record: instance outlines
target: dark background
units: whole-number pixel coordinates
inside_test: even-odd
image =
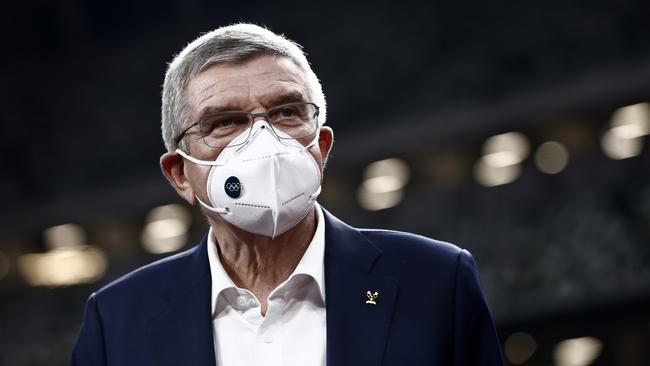
[[[638,156],[622,160],[608,159],[600,147],[600,138],[616,108],[650,100],[650,3],[642,1],[438,1],[419,3],[363,0],[354,3],[165,1],[5,1],[0,12],[0,81],[0,172],[0,254],[7,262],[0,270],[0,365],[66,365],[81,321],[85,299],[94,290],[129,271],[163,256],[146,253],[138,236],[148,211],[158,205],[181,202],[159,172],[158,158],[165,151],[160,134],[160,90],[167,61],[200,33],[238,21],[260,23],[301,43],[323,85],[328,102],[328,122],[336,136],[320,203],[351,225],[411,231],[457,244],[473,252],[503,342],[514,332],[527,332],[535,338],[538,349],[524,365],[552,365],[554,344],[564,339],[588,336],[602,340],[602,352],[593,365],[649,365],[650,359],[650,155],[647,148]],[[29,287],[16,264],[21,255],[45,251],[42,234],[47,227],[71,222],[83,226],[90,242],[106,250],[110,262],[106,274],[96,283],[66,287]],[[572,157],[566,170],[551,176],[538,171],[530,158],[522,163],[523,173],[515,182],[497,187],[482,187],[471,174],[486,138],[509,130],[525,133],[534,148],[546,140],[564,141]],[[399,205],[379,211],[364,211],[355,198],[366,165],[392,156],[406,160],[412,173]],[[202,237],[207,226],[195,210],[187,248]]]

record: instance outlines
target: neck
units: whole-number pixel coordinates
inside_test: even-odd
[[[267,237],[249,233],[235,227],[221,218],[214,219],[209,217],[213,235],[223,267],[232,280],[238,287],[247,289],[255,294],[258,299],[262,304],[262,312],[265,313],[267,297],[276,287],[287,279],[295,269],[306,250],[314,235],[316,227],[316,213],[314,208],[301,222],[286,232],[272,239]]]

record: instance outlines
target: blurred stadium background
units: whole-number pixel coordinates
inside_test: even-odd
[[[281,2],[117,1],[8,1],[0,15],[2,34],[0,133],[1,200],[0,213],[0,365],[66,365],[80,324],[86,297],[99,287],[137,267],[193,245],[203,236],[207,227],[199,212],[185,207],[161,175],[157,161],[164,149],[159,132],[160,87],[167,61],[187,43],[202,32],[237,21],[257,22],[302,43],[328,97],[328,122],[337,136],[320,203],[353,226],[406,230],[458,244],[474,253],[499,331],[508,365],[545,366],[650,365],[650,156],[648,136],[650,132],[650,3],[641,1],[435,1],[428,3],[369,1],[318,4],[286,0]]]

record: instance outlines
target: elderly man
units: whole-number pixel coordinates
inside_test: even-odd
[[[213,30],[190,43],[170,64],[163,85],[162,130],[167,151],[160,160],[163,173],[181,197],[192,205],[200,205],[211,227],[206,236],[195,248],[143,267],[89,296],[84,321],[72,358],[72,365],[247,365],[330,366],[359,365],[501,365],[499,345],[471,254],[452,245],[410,234],[379,230],[358,230],[343,223],[316,204],[325,164],[333,142],[333,130],[325,126],[326,108],[321,85],[298,45],[257,25],[239,24]]]

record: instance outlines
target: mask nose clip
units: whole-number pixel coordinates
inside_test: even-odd
[[[263,132],[263,130],[265,130],[270,133],[273,136],[280,141],[282,140],[275,129],[270,123],[265,120],[261,120],[256,122],[251,127],[254,131],[252,135],[250,140],[251,140],[259,134]],[[259,124],[258,128],[254,127]]]
[[[236,152],[240,152],[250,145],[257,136],[265,131],[272,135],[279,143],[285,146],[289,146],[286,141],[282,138],[280,136],[274,128],[267,121],[263,119],[253,123],[254,124],[249,128],[251,129],[247,141],[236,149]]]

